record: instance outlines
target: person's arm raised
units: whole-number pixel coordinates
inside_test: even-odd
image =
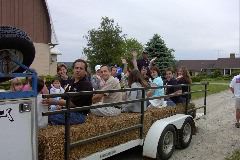
[[[151,59],[148,67],[149,67],[149,70],[153,65],[154,63],[157,58],[158,57],[153,57],[155,58]]]
[[[121,58],[122,64],[124,65],[123,69],[123,73],[126,74],[127,72],[127,64],[128,64],[126,60],[127,59]]]
[[[137,61],[137,52],[136,51],[132,51],[131,53],[133,57],[132,62],[135,70],[136,68],[138,71]]]

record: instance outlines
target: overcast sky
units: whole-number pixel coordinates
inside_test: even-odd
[[[99,28],[101,17],[106,16],[115,20],[122,29],[123,33],[130,37],[135,38],[144,45],[150,40],[155,32],[161,36],[169,48],[173,48],[175,51],[174,55],[177,60],[184,59],[216,59],[219,57],[228,57],[230,52],[234,52],[239,55],[239,8],[239,0],[117,0],[48,0],[48,4],[59,44],[57,48],[61,51],[62,55],[58,57],[58,61],[73,61],[78,58],[83,58],[82,51],[86,45],[86,41],[83,37],[90,30],[94,28]]]

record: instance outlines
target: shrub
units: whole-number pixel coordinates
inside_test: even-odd
[[[203,78],[207,78],[208,74],[207,76],[206,72],[202,72],[200,73],[196,76]]]
[[[11,89],[10,88],[10,81],[8,81],[0,83],[0,89],[7,90]]]
[[[200,78],[202,77],[196,76],[191,78],[192,80],[192,82],[199,82],[203,79]]]
[[[217,69],[216,70],[215,69],[211,75],[211,78],[216,78],[221,76],[221,71]]]
[[[231,74],[231,78],[232,78],[240,73],[240,71],[236,70],[234,70]]]
[[[230,75],[225,75],[221,78],[224,80],[231,80],[232,76]]]

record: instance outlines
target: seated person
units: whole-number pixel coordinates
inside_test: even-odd
[[[94,89],[95,90],[100,90],[104,84],[104,82],[101,77],[102,76],[101,72],[100,68],[101,70],[101,65],[96,65],[95,68],[96,73],[95,74],[91,76],[91,82]]]
[[[65,92],[65,90],[61,87],[60,78],[58,77],[54,77],[52,81],[52,82],[50,90],[50,94],[61,94]],[[51,112],[52,111],[54,111],[58,109],[59,107],[60,106],[52,105],[50,107]],[[55,97],[56,100],[60,100],[62,98],[60,97]]]
[[[153,82],[151,83],[151,87],[162,87],[163,85],[163,81],[161,77],[160,76],[160,70],[155,66],[154,66],[150,68],[151,75],[153,78]],[[164,88],[160,88],[156,89],[151,89],[151,90],[147,92],[147,97],[155,97],[164,96]],[[151,103],[149,107],[165,107],[166,105],[163,98],[159,99],[149,100],[150,104]]]
[[[69,84],[67,84],[65,92],[71,92],[88,91],[92,91],[93,89],[92,84],[88,81],[86,76],[87,74],[87,64],[84,60],[80,59],[77,59],[73,64],[73,75],[74,79],[71,80]],[[81,96],[77,96],[70,99],[70,107],[74,107],[89,106],[92,104],[92,95],[79,95]],[[87,111],[75,112],[70,112],[70,124],[77,124],[84,123],[89,110],[85,110]],[[65,121],[64,114],[58,114],[54,115],[49,115],[49,120],[50,124],[56,125],[60,125],[65,124]],[[66,106],[66,100],[63,99],[57,100],[53,98],[51,98],[43,100],[43,104],[48,105],[53,105]]]
[[[67,74],[68,69],[66,65],[63,63],[61,65],[60,63],[57,67],[57,74],[60,79],[60,82],[63,88],[65,89],[66,85],[70,83],[71,79]]]
[[[117,89],[121,89],[120,84],[118,79],[114,78],[111,74],[111,69],[110,67],[106,65],[102,65],[101,68],[102,75],[102,79],[105,81],[105,85],[100,89],[103,90],[108,90]],[[121,102],[122,100],[122,93],[120,92],[113,92],[115,93],[111,93],[97,94],[93,96],[93,103],[97,103],[102,101],[104,103],[108,103]],[[121,112],[121,106],[113,106],[111,107],[105,107],[93,109],[91,109],[91,113],[92,113],[98,116],[116,116],[120,114]]]
[[[117,77],[117,66],[115,65],[114,64],[111,68],[111,74],[114,78]]]
[[[22,89],[23,91],[27,91],[31,90],[31,86],[30,81],[32,77],[26,77],[25,84],[24,84]],[[43,79],[44,81],[44,86],[40,92],[42,94],[49,94],[49,91],[45,83],[45,79]],[[31,68],[31,70],[30,68],[31,72],[29,71],[25,71],[28,73],[32,73],[33,72],[37,73],[35,69]]]
[[[148,58],[148,53],[144,51],[142,54],[143,59],[139,60],[137,60],[137,53],[136,51],[132,51],[132,53],[131,53],[133,57],[132,61],[134,68],[134,69],[138,69],[141,73],[145,80],[146,81],[147,81],[150,86],[150,78],[151,76],[150,71],[151,67],[155,66],[154,65],[154,61],[155,61],[157,57],[155,57],[149,61]]]
[[[144,79],[140,72],[137,70],[135,69],[131,71],[128,78],[128,85],[132,88],[136,88],[147,87],[148,84],[147,83]],[[141,102],[134,102],[136,103],[131,103],[125,104],[123,108],[123,112],[141,112]],[[142,98],[142,90],[138,90],[134,91],[128,91],[127,94],[127,100],[131,100],[140,99]],[[146,109],[146,102],[144,102],[144,112]]]
[[[21,79],[17,78],[15,78],[11,80],[10,83],[10,90],[13,91],[22,91],[23,85]]]
[[[171,68],[167,68],[165,72],[166,74],[166,85],[178,85],[178,83],[176,79],[174,78],[173,73],[173,69]],[[170,97],[165,99],[167,102],[167,106],[174,106],[179,103],[181,103],[181,101],[180,96],[173,96],[175,97]],[[166,95],[168,95],[181,94],[182,92],[181,87],[168,87],[170,88],[166,88]]]
[[[190,85],[192,82],[191,77],[189,73],[189,72],[186,67],[180,67],[178,70],[177,74],[177,78],[176,78],[178,82],[178,84],[183,84]],[[189,103],[191,99],[191,94],[185,94],[187,95],[182,95],[181,98],[182,103],[187,103],[185,102]],[[182,93],[189,92],[191,92],[191,86],[184,86],[180,87],[182,88]]]

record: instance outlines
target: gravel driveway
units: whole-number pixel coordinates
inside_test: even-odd
[[[193,136],[192,141],[189,147],[183,150],[177,149],[175,151],[170,159],[171,160],[222,160],[236,149],[240,149],[240,128],[235,128],[235,113],[234,100],[230,91],[224,91],[219,93],[207,96],[207,114],[205,117],[195,121],[197,128],[197,134]],[[127,151],[113,157],[109,158],[109,160],[143,160],[141,147]],[[203,99],[199,99],[194,101],[195,105],[202,106],[203,104]],[[197,111],[199,112],[203,112],[203,108]],[[151,160],[148,158],[144,158],[144,160]]]
[[[222,160],[236,149],[240,149],[240,128],[235,128],[234,124],[235,122],[235,115],[234,100],[230,91],[224,91],[219,93],[207,96],[207,114],[205,119],[200,119],[196,121],[196,125],[198,129],[197,134],[193,138],[191,143],[189,147],[183,150],[175,150],[174,154],[170,160]],[[202,105],[203,103],[203,99],[194,100],[195,104]],[[201,108],[200,111],[204,112]]]

